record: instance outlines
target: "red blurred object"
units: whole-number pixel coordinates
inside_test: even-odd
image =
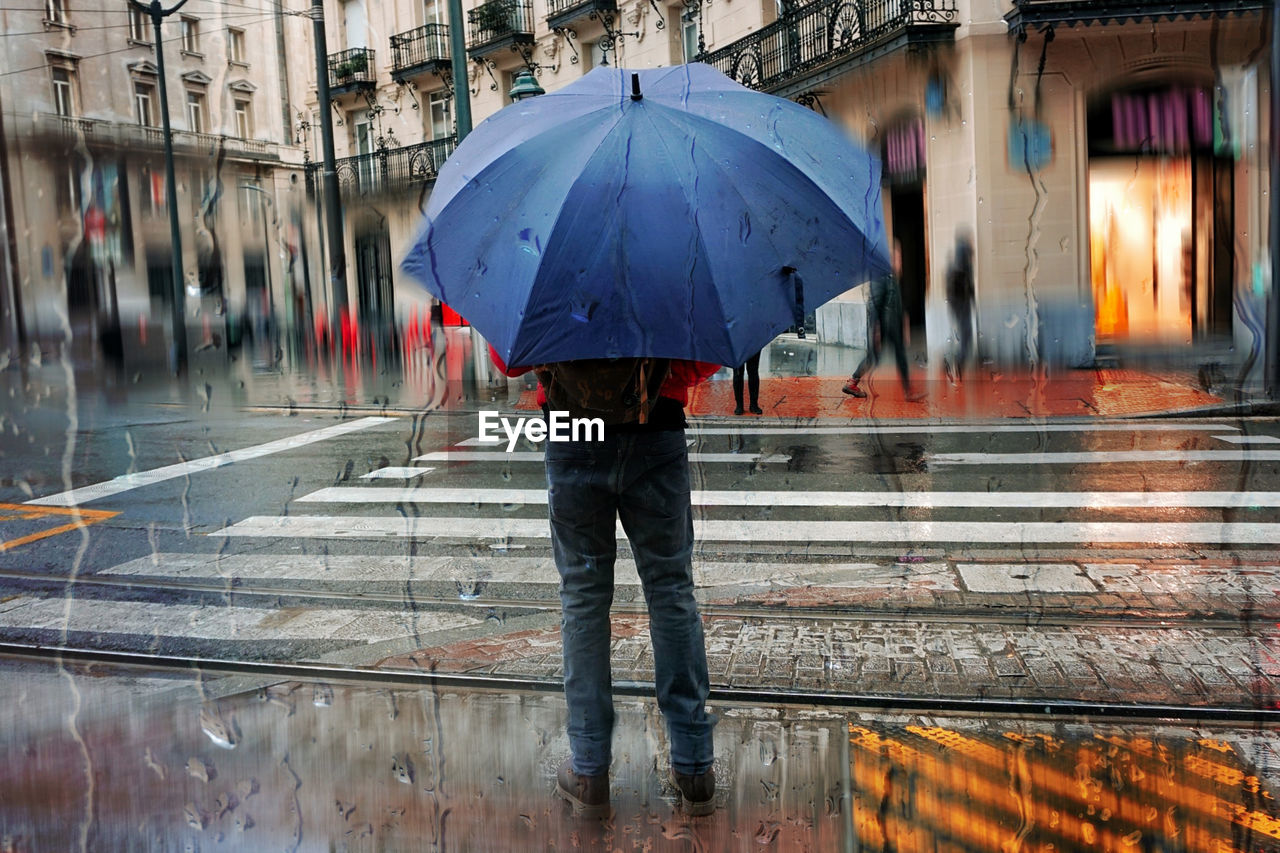
[[[443,322],[445,326],[464,326],[468,325],[467,321],[449,307],[449,306],[441,304],[442,310]]]

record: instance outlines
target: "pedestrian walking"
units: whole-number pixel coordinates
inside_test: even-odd
[[[753,356],[749,357],[745,363],[734,368],[732,374],[733,390],[736,403],[734,414],[739,415],[744,414],[744,373],[750,402],[750,411],[754,414],[761,415],[763,411],[759,406],[758,401],[760,384],[759,367],[761,352],[757,351]]]
[[[917,401],[923,398],[923,394],[913,392],[910,384],[909,367],[903,335],[904,316],[898,275],[901,269],[901,245],[895,239],[891,252],[892,273],[872,279],[870,287],[868,342],[866,355],[842,388],[843,393],[859,398],[867,398],[867,392],[860,387],[861,380],[879,361],[885,342],[892,347],[905,398],[910,401]]]
[[[706,711],[709,682],[703,628],[694,596],[692,569],[693,529],[685,413],[689,388],[713,374],[720,366],[698,362],[646,358],[566,362],[538,367],[539,402],[546,412],[563,409],[573,416],[598,415],[605,423],[603,439],[548,442],[545,454],[552,547],[560,579],[565,696],[569,711],[568,733],[572,755],[559,766],[555,790],[580,816],[609,816],[609,774],[614,713],[611,690],[610,620],[619,518],[630,544],[648,608],[658,705],[667,723],[670,752],[670,778],[689,814],[710,814],[714,809],[713,728],[717,719]],[[507,368],[493,349],[490,356],[507,376],[521,375],[528,370]]]
[[[973,264],[973,247],[966,232],[960,231],[956,236],[954,256],[947,272],[946,285],[946,295],[957,344],[954,360],[947,365],[949,375],[953,381],[960,379],[967,365],[972,345],[974,289]]]

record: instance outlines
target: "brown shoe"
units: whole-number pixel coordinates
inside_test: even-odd
[[[695,816],[711,814],[715,809],[715,777],[713,769],[701,774],[691,775],[681,774],[673,768],[670,771],[670,779],[679,792],[683,807],[688,814]]]
[[[589,818],[607,818],[610,813],[609,790],[609,779],[608,774],[589,776],[576,774],[572,767],[572,758],[566,758],[557,771],[556,795],[572,804],[574,815]]]

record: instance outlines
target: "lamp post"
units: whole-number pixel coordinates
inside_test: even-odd
[[[188,1],[182,0],[170,9],[164,9],[158,0],[151,0],[150,5],[144,5],[138,0],[130,0],[133,5],[150,15],[153,25],[158,74],[166,175],[166,201],[168,208],[171,240],[172,290],[172,342],[171,367],[176,375],[184,374],[187,366],[187,348],[185,306],[185,284],[183,271],[181,238],[178,214],[171,130],[161,32],[162,19],[176,12]]]
[[[508,94],[511,99],[516,102],[532,97],[545,94],[545,90],[539,85],[531,69],[526,67],[518,72],[513,81],[513,85]]]
[[[339,328],[347,306],[347,292],[345,246],[341,211],[339,205],[339,188],[336,173],[331,111],[331,101],[323,0],[312,0],[311,11],[315,43],[317,70],[317,91],[322,150],[322,198],[327,220],[329,269],[332,296],[330,306],[331,313],[330,328]]]

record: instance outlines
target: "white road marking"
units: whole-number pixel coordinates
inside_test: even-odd
[[[511,583],[558,584],[558,574],[552,558],[495,556],[481,558],[392,555],[340,555],[244,554],[230,555],[162,553],[121,564],[102,572],[107,575],[250,583],[263,581],[428,582],[454,582],[467,589],[476,584]],[[700,588],[752,586],[787,587],[814,584],[830,587],[959,590],[952,574],[945,563],[919,563],[882,566],[869,563],[835,562],[822,563],[722,562],[694,560],[695,583]],[[621,558],[616,563],[616,585],[639,586],[634,560]]]
[[[1139,432],[1236,431],[1238,427],[1220,424],[1191,424],[1145,421],[1130,423],[1037,423],[959,424],[924,424],[836,426],[809,426],[799,422],[791,426],[707,426],[694,423],[686,432],[693,436],[732,435],[807,435],[816,434],[839,435],[914,434],[956,434],[1130,431]],[[458,446],[480,446],[479,438],[474,437],[458,442]],[[519,413],[513,413],[510,417],[519,417]]]
[[[418,611],[413,614],[370,609],[331,609],[292,607],[250,608],[237,606],[173,604],[146,602],[78,599],[68,604],[62,600],[22,596],[7,603],[12,605],[0,613],[0,627],[161,636],[176,636],[215,640],[318,640],[335,639],[358,640],[370,643],[477,624],[483,620],[472,615]]]
[[[263,444],[141,472],[122,475],[105,482],[31,500],[25,503],[35,505],[71,507],[138,488],[239,462],[289,450],[398,420],[392,417],[366,417]]]
[[[1057,492],[1040,491],[1026,492],[945,491],[915,492],[774,491],[694,491],[690,494],[694,506],[739,506],[973,508],[1083,508],[1280,507],[1280,492],[1251,492],[1191,491],[1144,492],[1124,491]],[[299,502],[365,504],[447,504],[546,505],[547,489],[457,488],[424,486],[403,488],[383,487],[327,487],[295,499]]]
[[[432,452],[416,458],[412,461],[433,462],[542,462],[544,458],[544,451],[519,451],[507,452],[502,450],[482,451],[462,451],[449,450]],[[733,463],[737,462],[756,463],[786,463],[791,457],[786,455],[774,454],[762,458],[760,453],[704,453],[692,452],[688,455],[690,463]]]
[[[1212,438],[1234,444],[1242,445],[1247,444],[1280,444],[1280,438],[1268,435],[1216,435]]]
[[[949,453],[928,455],[925,460],[932,465],[987,465],[1010,464],[1027,465],[1050,464],[1100,464],[1123,463],[1280,461],[1280,450],[1170,450],[1081,451],[1004,453]]]
[[[1280,523],[1169,522],[1165,523],[1111,522],[870,521],[727,521],[694,519],[695,537],[703,541],[757,542],[880,542],[910,544],[945,542],[1016,544],[1046,543],[1275,545],[1280,542]],[[549,526],[545,519],[451,517],[253,516],[209,535],[232,537],[411,539],[549,539]],[[624,535],[620,523],[617,534]]]
[[[435,467],[385,467],[363,475],[360,479],[411,479],[435,470]]]

